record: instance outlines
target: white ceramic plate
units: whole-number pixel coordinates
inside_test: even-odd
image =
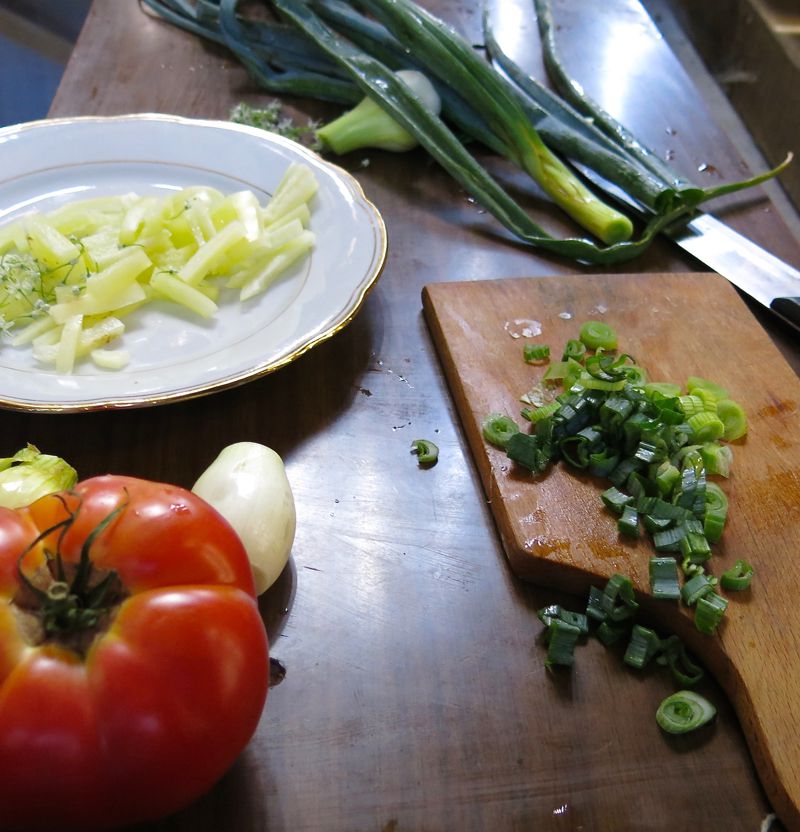
[[[154,302],[128,317],[122,345],[132,353],[126,369],[108,372],[82,361],[72,375],[61,375],[35,361],[29,349],[0,345],[0,407],[53,412],[146,406],[195,397],[242,383],[280,368],[343,328],[354,317],[380,273],[386,256],[386,230],[380,215],[351,175],[290,140],[255,129],[234,124],[150,114],[102,118],[89,117],[35,122],[0,129],[0,226],[36,209],[45,212],[73,200],[131,192],[159,194],[202,183],[226,193],[248,188],[265,203],[291,162],[302,162],[313,169],[320,186],[312,204],[311,228],[317,239],[312,255],[263,294],[241,305],[235,292],[223,297],[214,320],[204,321]]]

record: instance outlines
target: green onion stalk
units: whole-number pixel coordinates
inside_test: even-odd
[[[602,202],[548,149],[531,123],[516,97],[510,93],[503,79],[449,26],[409,0],[362,0],[361,5],[376,16],[435,76],[458,88],[468,90],[472,104],[493,123],[511,154],[513,160],[531,176],[559,206],[581,225],[605,243],[610,244],[629,239],[634,231],[631,221],[615,209]]]

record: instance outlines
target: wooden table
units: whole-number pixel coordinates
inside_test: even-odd
[[[433,832],[440,830],[756,830],[770,811],[735,716],[713,681],[703,688],[721,706],[717,725],[700,739],[668,740],[655,726],[654,708],[673,687],[660,673],[632,674],[597,642],[587,644],[571,677],[553,676],[544,666],[536,609],[560,596],[514,579],[507,565],[421,312],[420,291],[427,282],[575,273],[581,268],[503,240],[496,225],[422,151],[398,156],[369,151],[342,159],[381,211],[388,227],[389,251],[384,273],[354,322],[337,336],[272,376],[199,400],[135,411],[61,415],[2,414],[5,448],[10,451],[27,441],[68,458],[84,477],[109,471],[189,485],[224,445],[241,439],[263,442],[283,455],[295,494],[299,525],[291,565],[261,604],[275,656],[287,667],[284,681],[272,689],[259,730],[235,766],[207,796],[151,830],[289,830]],[[675,165],[709,183],[740,176],[744,166],[636,0],[611,0],[600,14],[592,0],[557,5],[566,58],[591,92],[660,153],[674,155]],[[236,101],[268,101],[229,55],[145,14],[134,1],[96,0],[51,109],[51,116],[156,112],[225,119]],[[726,210],[724,219],[798,266],[800,248],[762,195],[749,193]],[[534,72],[541,73],[537,39],[526,1],[508,0],[507,31],[516,55]],[[703,268],[664,241],[636,262],[609,271],[689,271]],[[479,42],[479,4],[465,0],[428,0],[426,5]],[[442,448],[438,466],[421,471],[408,451],[411,439],[430,437]],[[790,333],[764,313],[758,315],[796,370],[800,352]],[[297,117],[333,115],[334,107],[287,98],[286,111]]]

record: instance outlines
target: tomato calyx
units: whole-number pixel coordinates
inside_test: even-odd
[[[115,571],[99,569],[92,563],[91,548],[95,540],[127,506],[127,499],[115,508],[93,528],[82,544],[79,560],[76,564],[65,564],[61,552],[61,545],[65,535],[75,521],[80,510],[80,499],[75,509],[70,508],[61,494],[52,497],[61,501],[67,514],[65,518],[39,534],[19,557],[17,568],[20,586],[13,600],[17,613],[27,622],[24,631],[32,644],[40,644],[47,641],[57,642],[84,657],[98,634],[106,629],[115,610],[128,594]],[[29,576],[22,570],[22,561],[29,551],[57,532],[55,553],[45,549],[46,563]]]

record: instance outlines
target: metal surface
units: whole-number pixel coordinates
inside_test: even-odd
[[[771,308],[775,299],[800,296],[800,272],[708,214],[701,214],[686,225],[682,230],[671,235],[677,244],[764,305]],[[795,322],[781,315],[790,324],[797,326]]]

